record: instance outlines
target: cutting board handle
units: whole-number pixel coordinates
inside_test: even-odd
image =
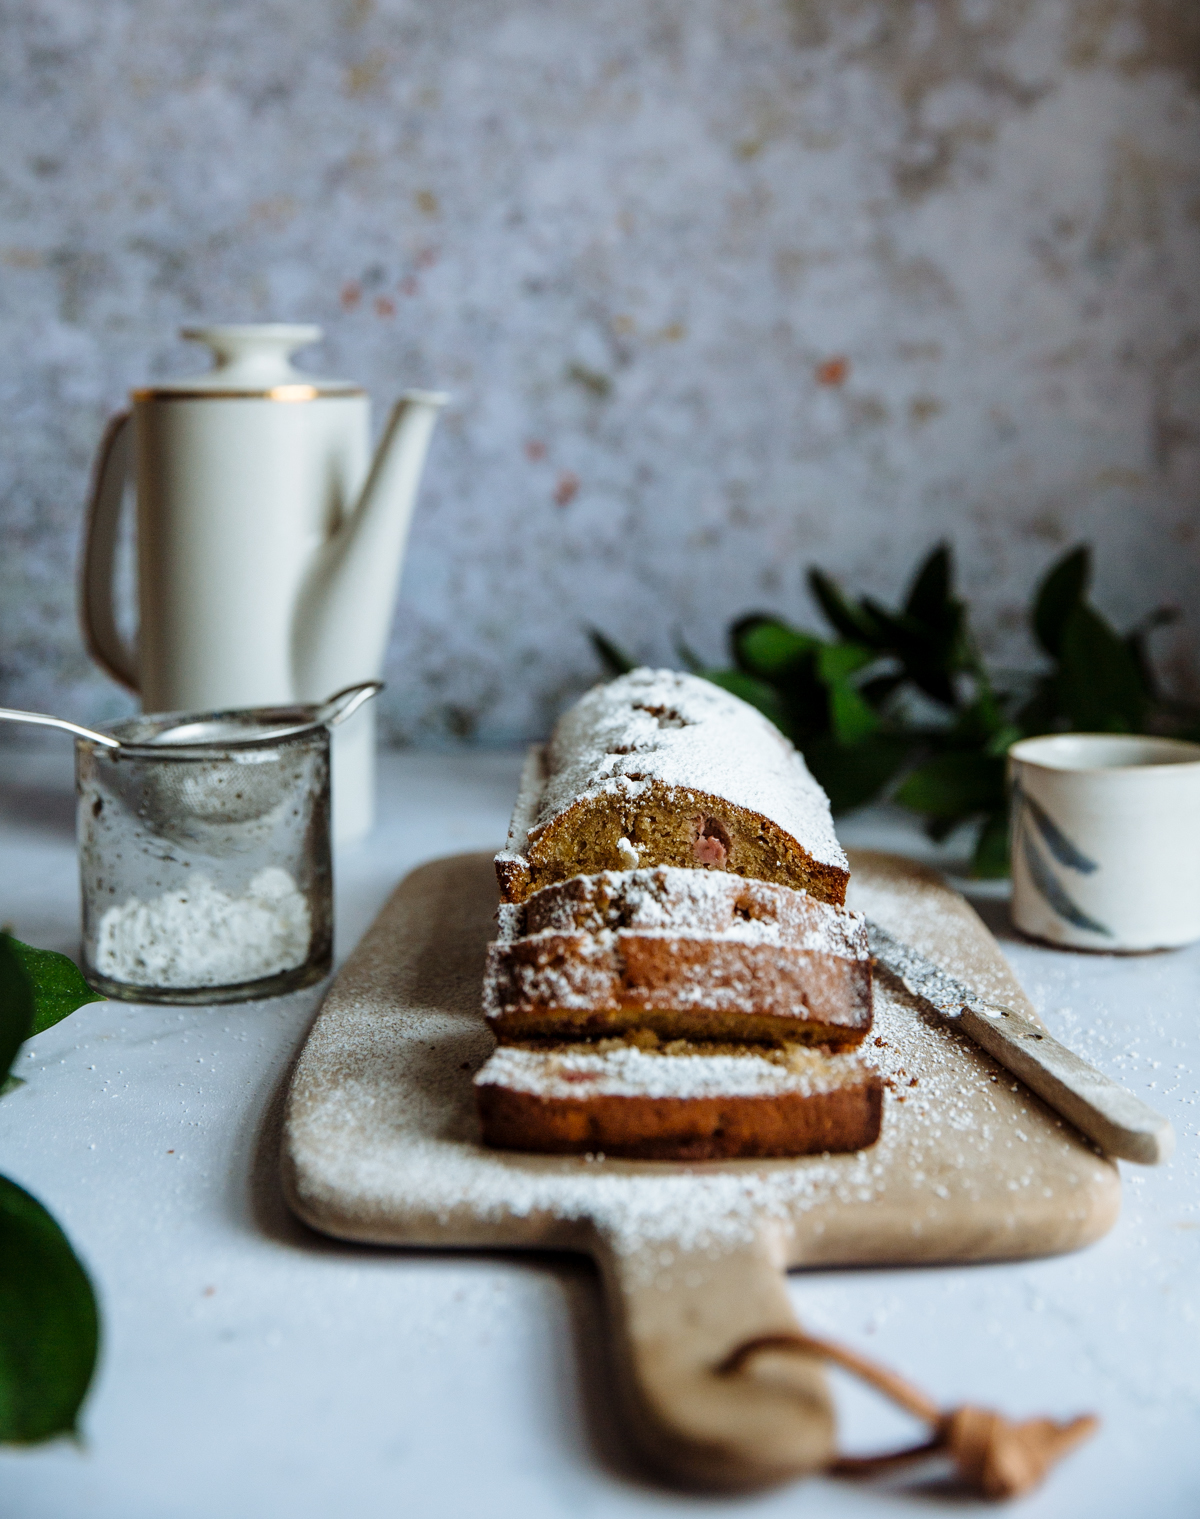
[[[718,1370],[740,1344],[755,1337],[797,1332],[785,1283],[782,1251],[768,1237],[684,1251],[673,1241],[631,1243],[605,1237],[596,1253],[612,1314],[618,1370],[630,1417],[628,1426],[655,1465],[688,1483],[740,1489],[770,1484],[817,1472],[836,1455],[835,1416],[820,1360],[789,1351],[756,1355],[753,1365],[732,1375]]]

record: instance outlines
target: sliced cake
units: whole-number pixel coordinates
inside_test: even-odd
[[[790,742],[759,711],[705,679],[672,671],[640,669],[587,693],[560,721],[547,748],[530,754],[505,850],[495,859],[503,899],[519,903],[539,888],[576,876],[662,865],[731,874],[792,887],[839,906],[844,900],[849,868],[834,832],[827,798]]]
[[[876,1142],[881,1125],[882,1089],[880,1078],[853,1054],[826,1055],[797,1045],[771,1049],[677,1041],[661,1044],[644,1034],[637,1042],[610,1040],[543,1048],[501,1045],[474,1078],[484,1138],[495,1147],[554,1154],[602,1153],[606,1156],[651,1160],[693,1161],[750,1157],[785,1157],[860,1149]]]
[[[501,904],[500,939],[490,946],[484,984],[484,1011],[498,1039],[512,1041],[584,1039],[649,1029],[661,1038],[820,1045],[847,1049],[860,1043],[871,1027],[871,964],[862,917],[790,888],[719,872],[660,867],[576,877],[538,890],[522,904]]]

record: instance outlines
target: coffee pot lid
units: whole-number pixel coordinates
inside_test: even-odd
[[[200,374],[158,383],[134,390],[134,400],[249,397],[301,402],[324,396],[355,396],[363,394],[362,388],[348,381],[315,377],[291,365],[292,353],[322,339],[322,329],[316,325],[271,323],[263,324],[220,324],[184,327],[179,334],[185,339],[208,345],[217,361],[211,369]]]

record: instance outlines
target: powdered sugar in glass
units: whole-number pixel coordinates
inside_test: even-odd
[[[143,1002],[216,1003],[272,996],[308,985],[325,976],[332,964],[332,896],[329,729],[308,706],[197,714],[145,715],[114,725],[109,730],[122,747],[110,749],[80,737],[76,743],[79,848],[83,907],[83,962],[88,982],[110,997]]]

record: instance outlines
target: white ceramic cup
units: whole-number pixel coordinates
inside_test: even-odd
[[[1200,939],[1200,745],[1162,737],[1070,733],[1022,740],[1008,750],[1011,814],[1012,917],[1020,932],[1053,944],[1096,951],[1135,952],[1181,946]]]

